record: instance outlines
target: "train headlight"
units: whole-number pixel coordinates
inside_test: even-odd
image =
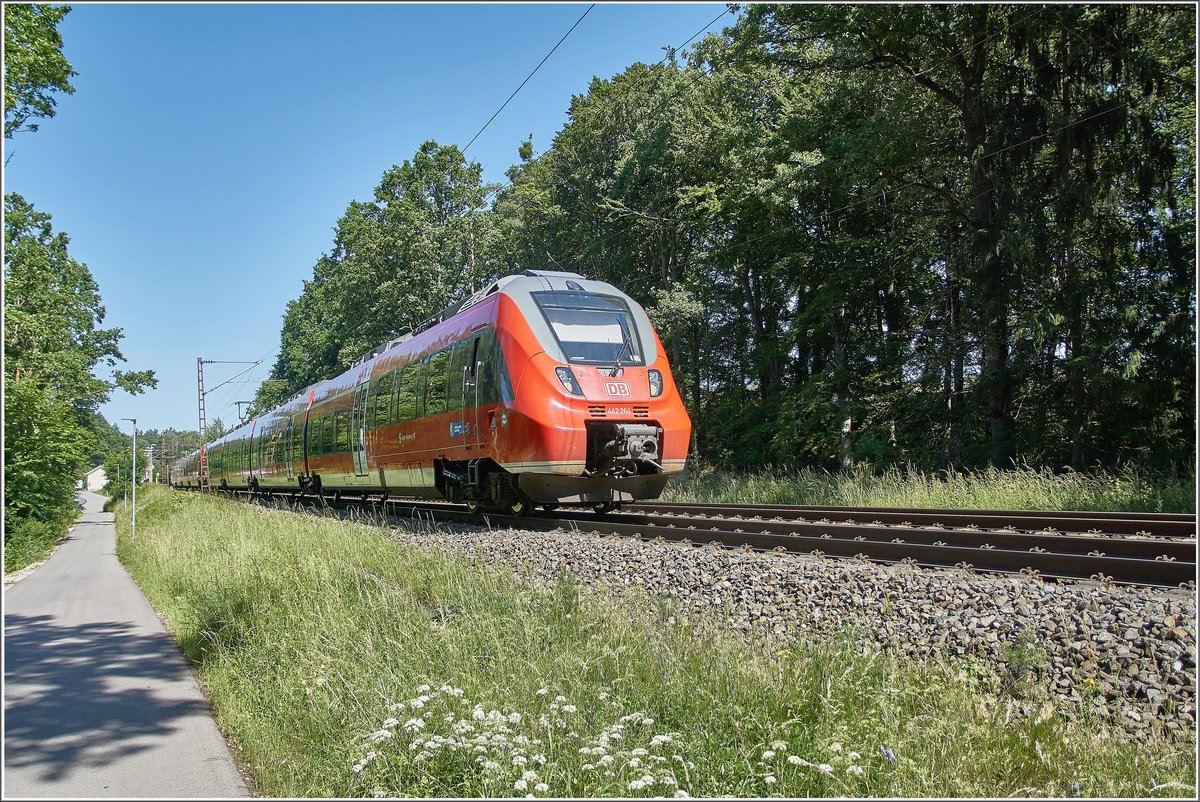
[[[648,372],[650,395],[652,397],[657,397],[661,395],[663,391],[663,378],[661,372],[655,369],[650,369]]]
[[[582,396],[583,392],[578,383],[573,373],[569,367],[561,366],[555,368],[555,372],[559,380],[566,391],[573,395]]]

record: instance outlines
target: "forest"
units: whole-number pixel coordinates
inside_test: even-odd
[[[255,401],[259,410],[348,367],[355,357],[432,315],[496,277],[530,268],[568,270],[610,282],[643,303],[658,329],[694,424],[693,455],[721,468],[922,469],[1001,467],[1191,471],[1195,452],[1195,7],[1187,5],[756,5],[729,8],[728,27],[652,65],[639,63],[569,99],[564,126],[544,150],[520,142],[506,183],[490,186],[457,146],[430,141],[383,174],[370,199],[350,203],[300,295],[285,310],[278,361]]]

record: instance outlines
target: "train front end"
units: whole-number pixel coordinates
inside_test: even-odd
[[[670,476],[684,470],[692,426],[675,384],[661,343],[642,306],[611,285],[570,273],[527,271],[525,275],[507,283],[499,312],[501,332],[516,392],[513,425],[502,460],[505,468],[516,475],[521,493],[541,505],[584,505],[603,510],[627,501],[658,498]]]

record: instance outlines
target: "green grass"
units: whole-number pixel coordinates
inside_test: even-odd
[[[60,520],[51,521],[23,520],[12,524],[10,529],[6,527],[4,542],[4,574],[10,574],[49,557],[57,545],[66,534],[69,526],[78,516],[79,510],[76,508],[64,514]]]
[[[436,550],[397,545],[379,527],[250,507],[225,500],[152,488],[139,495],[138,538],[130,540],[125,516],[118,516],[119,556],[170,624],[204,680],[221,726],[263,795],[275,796],[524,796],[546,783],[539,796],[744,796],[1173,796],[1191,796],[1196,760],[1190,744],[1137,743],[1052,714],[1014,719],[1006,698],[990,695],[955,666],[912,666],[862,647],[849,631],[844,638],[787,647],[713,626],[668,623],[670,600],[606,595],[564,579],[551,589],[529,586],[507,566],[482,564]]]
[[[737,503],[936,508],[1070,510],[1164,512],[1196,512],[1195,476],[1149,477],[1130,469],[1120,473],[1057,473],[1029,468],[928,474],[912,470],[890,469],[878,475],[866,470],[839,475],[810,469],[741,473],[689,466],[686,475],[669,483],[662,500],[699,503]]]

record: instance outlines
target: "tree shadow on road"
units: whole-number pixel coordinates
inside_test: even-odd
[[[168,635],[137,632],[132,624],[118,622],[100,622],[74,626],[59,626],[50,615],[5,615],[4,669],[5,681],[5,768],[40,766],[39,780],[52,782],[63,778],[78,768],[98,768],[120,758],[153,747],[154,738],[174,731],[187,716],[210,715],[204,700],[177,698],[185,693],[191,672]],[[171,684],[166,692],[160,687],[163,682]]]

